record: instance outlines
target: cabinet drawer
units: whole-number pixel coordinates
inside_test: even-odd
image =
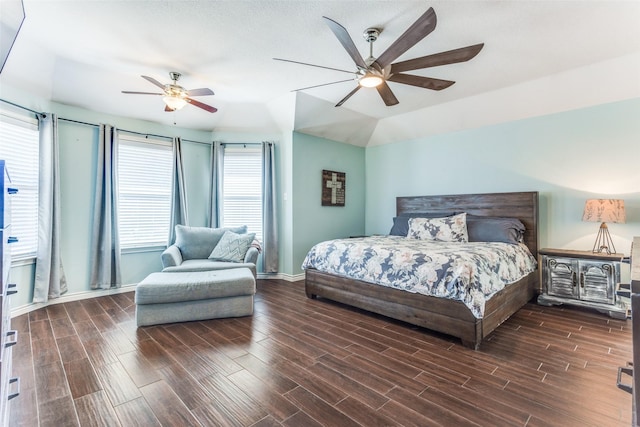
[[[547,293],[550,295],[569,298],[577,298],[577,274],[573,260],[568,258],[550,257],[545,259],[545,263],[543,273]]]
[[[2,191],[3,203],[0,203],[0,228],[4,228],[8,226],[11,222],[11,196],[9,195],[16,193],[17,189],[11,187],[9,178],[5,168],[4,169],[0,187]]]
[[[10,246],[8,243],[8,238],[10,234],[10,227],[4,229],[0,229],[0,240],[3,242],[0,246],[0,279],[3,283],[7,281],[11,263],[10,250]]]
[[[592,262],[582,262],[580,274],[580,298],[585,300],[606,303],[614,303],[615,284],[620,281],[618,277],[616,281],[616,270],[612,264]]]
[[[3,421],[7,422],[6,418],[8,414],[8,410],[10,391],[12,375],[11,374],[12,369],[11,348],[7,348],[5,360],[1,361],[0,372],[0,376],[1,380],[0,385],[0,414],[6,419]]]

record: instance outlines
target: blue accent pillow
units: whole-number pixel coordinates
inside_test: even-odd
[[[208,258],[215,261],[239,262],[243,262],[246,254],[255,237],[255,233],[243,234],[238,234],[231,231],[226,231],[218,243],[213,250]]]

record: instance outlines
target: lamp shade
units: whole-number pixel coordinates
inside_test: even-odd
[[[620,199],[588,199],[585,203],[582,220],[590,222],[613,223],[626,223],[626,216],[624,204],[624,200]]]

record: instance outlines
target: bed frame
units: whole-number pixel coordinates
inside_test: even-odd
[[[484,318],[476,319],[471,312],[462,302],[458,301],[417,294],[321,272],[314,269],[307,269],[305,273],[305,289],[307,297],[314,299],[318,297],[329,299],[362,309],[460,338],[464,346],[477,350],[483,339],[525,304],[533,298],[539,287],[539,271],[534,271],[519,281],[504,288],[486,302]],[[441,212],[445,214],[453,212],[466,212],[474,215],[512,217],[520,219],[526,227],[524,241],[533,255],[537,257],[538,244],[538,192],[500,193],[409,197],[397,197],[396,202],[397,214],[416,212]]]

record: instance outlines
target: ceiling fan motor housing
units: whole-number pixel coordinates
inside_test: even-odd
[[[381,30],[376,28],[368,28],[364,31],[363,35],[364,39],[368,42],[375,42],[379,36],[381,32]]]
[[[188,97],[187,96],[186,90],[181,86],[174,84],[166,84],[164,90],[165,94],[168,96],[184,98]]]

